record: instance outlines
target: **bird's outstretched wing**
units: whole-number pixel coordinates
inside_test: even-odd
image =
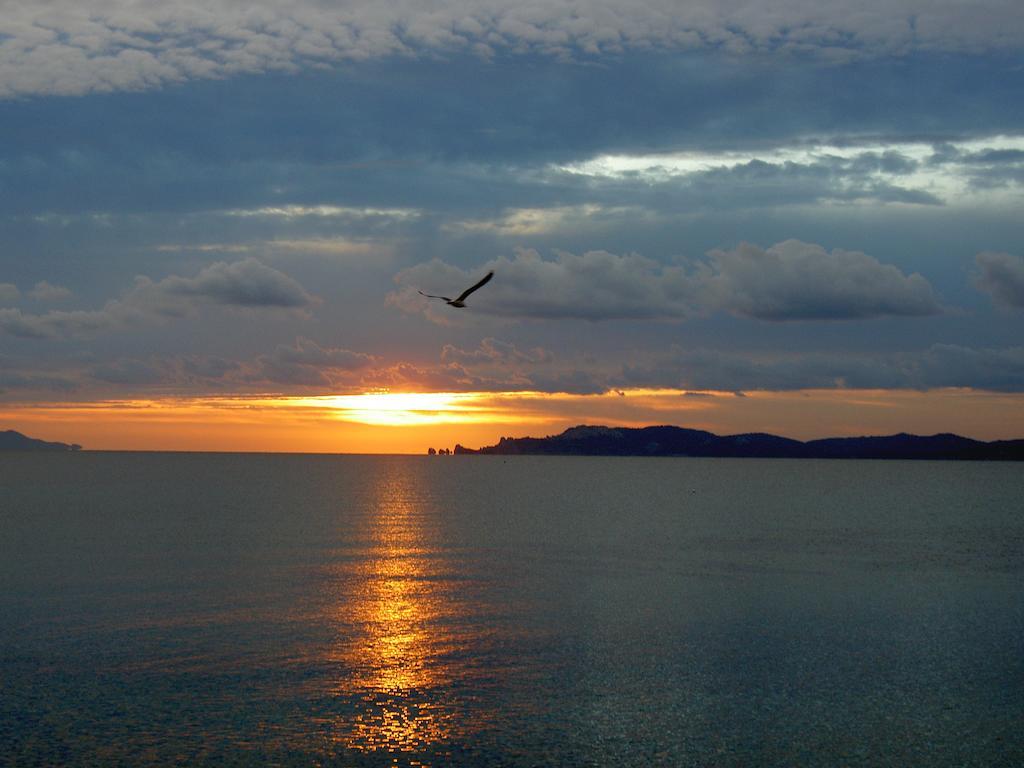
[[[459,295],[455,301],[460,302],[464,301],[468,296],[491,280],[494,274],[494,271],[489,271],[481,280],[466,290],[460,295]]]
[[[422,295],[429,298],[434,298],[441,299],[447,302],[453,301],[450,298],[446,297],[427,294],[421,291],[417,291]]]

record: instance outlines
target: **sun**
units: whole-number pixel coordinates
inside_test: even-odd
[[[334,395],[290,400],[292,405],[320,408],[332,417],[341,420],[377,426],[417,426],[443,424],[461,424],[487,421],[492,415],[480,393],[410,392],[379,391],[352,395]]]

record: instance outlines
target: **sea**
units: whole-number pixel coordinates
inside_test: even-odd
[[[0,454],[0,766],[1024,766],[1024,466],[1018,463],[501,456],[391,456],[81,452]]]

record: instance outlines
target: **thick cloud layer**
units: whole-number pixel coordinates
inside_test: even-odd
[[[146,323],[189,315],[197,308],[204,305],[255,310],[306,311],[318,300],[305,291],[294,279],[254,259],[246,259],[232,264],[217,262],[203,269],[194,277],[170,276],[156,282],[146,277],[137,277],[134,286],[120,298],[110,301],[100,310],[54,310],[41,314],[24,313],[16,308],[0,308],[0,333],[27,338],[52,338],[85,336],[116,328],[128,328],[138,323]]]
[[[375,358],[371,355],[338,348],[326,348],[308,339],[300,338],[293,345],[278,345],[272,353],[260,357],[248,377],[252,380],[294,385],[330,387],[336,383],[338,375],[365,368],[374,364]]]
[[[495,0],[447,0],[426,4],[414,0],[360,1],[338,5],[302,0],[284,5],[266,0],[237,4],[223,0],[198,6],[181,0],[129,3],[118,0],[94,0],[84,5],[73,0],[32,3],[7,0],[0,5],[0,97],[30,94],[79,94],[97,91],[145,89],[196,78],[220,78],[242,73],[294,70],[299,67],[388,56],[470,51],[486,58],[500,52],[532,51],[558,57],[577,57],[648,48],[715,49],[738,53],[777,51],[807,54],[829,61],[918,50],[972,51],[1011,48],[1024,42],[1024,12],[1015,0],[978,0],[967,6],[923,0],[871,0],[859,3],[855,14],[839,0],[788,0],[770,5],[702,0],[683,4],[669,0],[640,0],[626,4],[605,0],[518,3],[514,6]]]
[[[855,389],[896,389],[973,388],[992,391],[1024,392],[1024,348],[978,349],[946,344],[936,344],[926,349],[896,354],[857,355],[821,353],[758,355],[676,347],[671,353],[646,363],[623,366],[621,376],[607,379],[612,386],[681,388],[742,391],[746,390]]]
[[[789,240],[765,249],[745,243],[733,250],[712,250],[707,260],[689,264],[664,265],[635,254],[617,255],[597,250],[582,254],[559,253],[550,261],[531,250],[522,250],[512,258],[502,257],[486,263],[479,271],[494,270],[498,276],[469,301],[477,312],[524,319],[572,319],[601,320],[683,319],[692,315],[716,310],[767,321],[851,320],[893,316],[920,316],[940,313],[941,307],[928,281],[919,274],[908,275],[863,253],[839,250],[829,252],[818,245]],[[394,278],[401,289],[388,297],[390,302],[408,312],[426,311],[431,318],[444,323],[451,311],[430,302],[417,292],[451,291],[453,296],[476,280],[475,275],[437,260],[405,270]]]
[[[830,253],[818,245],[789,240],[764,250],[753,245],[743,244],[731,251],[717,250],[710,253],[710,261],[714,274],[701,280],[708,302],[740,315],[771,321],[806,320],[843,320],[890,316],[920,316],[940,313],[939,302],[928,281],[919,274],[905,275],[894,266],[881,264],[878,260],[863,253],[836,249]]]

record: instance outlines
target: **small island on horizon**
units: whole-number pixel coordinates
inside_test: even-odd
[[[14,430],[0,431],[0,451],[78,451],[82,449],[82,445],[48,441],[32,438]]]
[[[551,455],[756,458],[892,459],[943,460],[989,460],[1024,461],[1024,439],[984,442],[949,433],[921,436],[903,433],[887,436],[838,437],[804,441],[763,433],[750,433],[722,436],[706,431],[673,426],[653,426],[636,428],[580,425],[566,430],[560,434],[544,437],[501,438],[497,444],[473,450],[456,444],[453,453],[457,455]]]

